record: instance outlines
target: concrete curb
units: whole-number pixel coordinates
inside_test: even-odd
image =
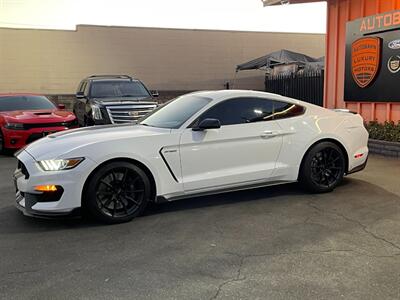
[[[391,157],[395,157],[400,158],[400,142],[390,142],[381,140],[369,139],[368,145],[370,153],[378,154]]]

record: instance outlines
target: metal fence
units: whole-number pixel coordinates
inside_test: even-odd
[[[324,71],[311,71],[307,72],[298,74],[291,74],[267,75],[265,81],[265,91],[274,93],[290,97],[321,106],[323,106],[324,77]]]

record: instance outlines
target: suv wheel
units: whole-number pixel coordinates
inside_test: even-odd
[[[151,193],[151,186],[150,181],[144,171],[132,163],[126,162],[112,162],[103,166],[93,174],[89,180],[83,202],[83,207],[94,217],[100,221],[108,223],[120,223],[129,221],[138,216],[143,212],[149,200]]]
[[[308,190],[312,192],[319,193],[330,192],[340,183],[343,178],[345,171],[345,159],[343,151],[335,144],[330,142],[322,142],[312,147],[303,160],[300,172],[299,180],[304,186]]]

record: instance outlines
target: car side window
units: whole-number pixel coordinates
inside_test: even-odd
[[[263,121],[270,116],[273,112],[273,102],[267,99],[257,98],[233,98],[235,99],[230,99],[217,104],[204,113],[198,120],[202,120],[207,118],[211,118],[218,119],[221,123],[222,126],[227,125],[231,125],[249,123]]]
[[[86,87],[87,83],[87,81],[83,81],[79,88],[78,92],[81,93],[83,93]]]
[[[290,103],[278,101],[274,101],[274,111],[273,118],[274,120],[279,119],[288,118],[303,115],[306,109],[302,106]]]
[[[85,82],[84,90],[83,91],[85,96],[89,96],[89,90],[90,84],[87,83],[89,82]]]
[[[82,90],[82,86],[83,88],[84,81],[81,81],[76,92],[77,93],[81,92]]]
[[[218,119],[222,126],[227,125],[243,124],[292,117],[303,113],[305,108],[294,104],[262,98],[247,98],[243,97],[241,98],[236,98],[227,100],[217,104],[209,109],[199,117],[196,123],[208,118]]]

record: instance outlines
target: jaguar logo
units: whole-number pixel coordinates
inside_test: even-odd
[[[391,49],[395,50],[400,49],[400,39],[396,40],[394,40],[389,43],[388,46]]]
[[[352,61],[352,75],[354,80],[360,88],[366,88],[375,78],[377,74],[380,65],[381,49],[381,39],[377,37],[367,37],[356,40],[352,45],[351,57]]]
[[[140,116],[139,115],[139,112],[135,111],[129,111],[129,116],[136,117]]]
[[[400,71],[400,56],[393,56],[388,60],[388,64],[387,65],[390,72],[394,74]]]

